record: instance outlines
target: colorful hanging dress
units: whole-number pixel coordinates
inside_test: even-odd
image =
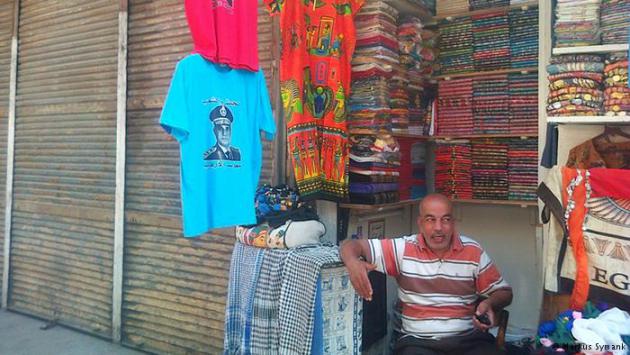
[[[345,198],[348,193],[348,139],[346,121],[347,109],[346,100],[349,96],[351,73],[350,64],[356,43],[354,17],[365,0],[265,0],[272,15],[279,14],[282,33],[282,48],[280,78],[284,117],[288,130],[288,152],[291,158],[295,177],[299,191],[304,198],[338,200]]]

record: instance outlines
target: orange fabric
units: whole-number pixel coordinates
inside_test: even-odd
[[[576,270],[575,285],[572,292],[571,299],[571,309],[582,310],[588,298],[589,288],[588,261],[584,243],[582,226],[586,213],[585,201],[586,203],[586,186],[585,182],[586,176],[584,170],[579,170],[583,178],[582,182],[576,186],[573,192],[573,199],[575,206],[568,219],[569,240],[576,263]],[[577,177],[578,170],[564,167],[562,169],[563,186],[562,193],[563,205],[566,209],[568,205],[568,195],[567,188],[572,180]]]

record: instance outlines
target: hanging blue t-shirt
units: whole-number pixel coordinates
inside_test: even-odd
[[[186,57],[178,63],[163,107],[160,123],[165,130],[179,141],[181,158],[180,175],[184,237],[195,237],[211,229],[243,224],[256,224],[254,197],[262,165],[262,154],[261,131],[266,132],[266,138],[272,140],[276,130],[264,77],[262,70],[256,72],[234,69],[209,62],[197,54]]]

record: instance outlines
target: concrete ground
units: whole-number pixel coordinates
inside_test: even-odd
[[[139,355],[144,353],[132,350],[102,339],[57,325],[45,331],[39,328],[47,323],[44,321],[4,310],[0,310],[0,354],[23,355],[106,355],[114,354],[129,355]]]

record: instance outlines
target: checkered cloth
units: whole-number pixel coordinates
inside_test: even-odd
[[[224,354],[250,354],[251,327],[252,328],[251,318],[254,296],[263,257],[262,249],[244,245],[237,242],[233,251],[230,268],[230,279],[228,287],[228,294],[225,318]]]
[[[280,335],[279,331],[278,301],[280,297],[284,264],[289,252],[286,250],[268,249],[264,251],[264,256],[260,270],[257,286],[253,303],[251,350],[251,354],[265,354],[274,355],[279,353]]]
[[[284,280],[281,291],[279,303],[279,317],[282,321],[279,328],[280,338],[280,349],[279,354],[307,354],[311,353],[314,317],[314,306],[318,279],[322,265],[340,262],[338,247],[334,246],[319,246],[299,248],[290,250],[284,265],[283,276]]]

